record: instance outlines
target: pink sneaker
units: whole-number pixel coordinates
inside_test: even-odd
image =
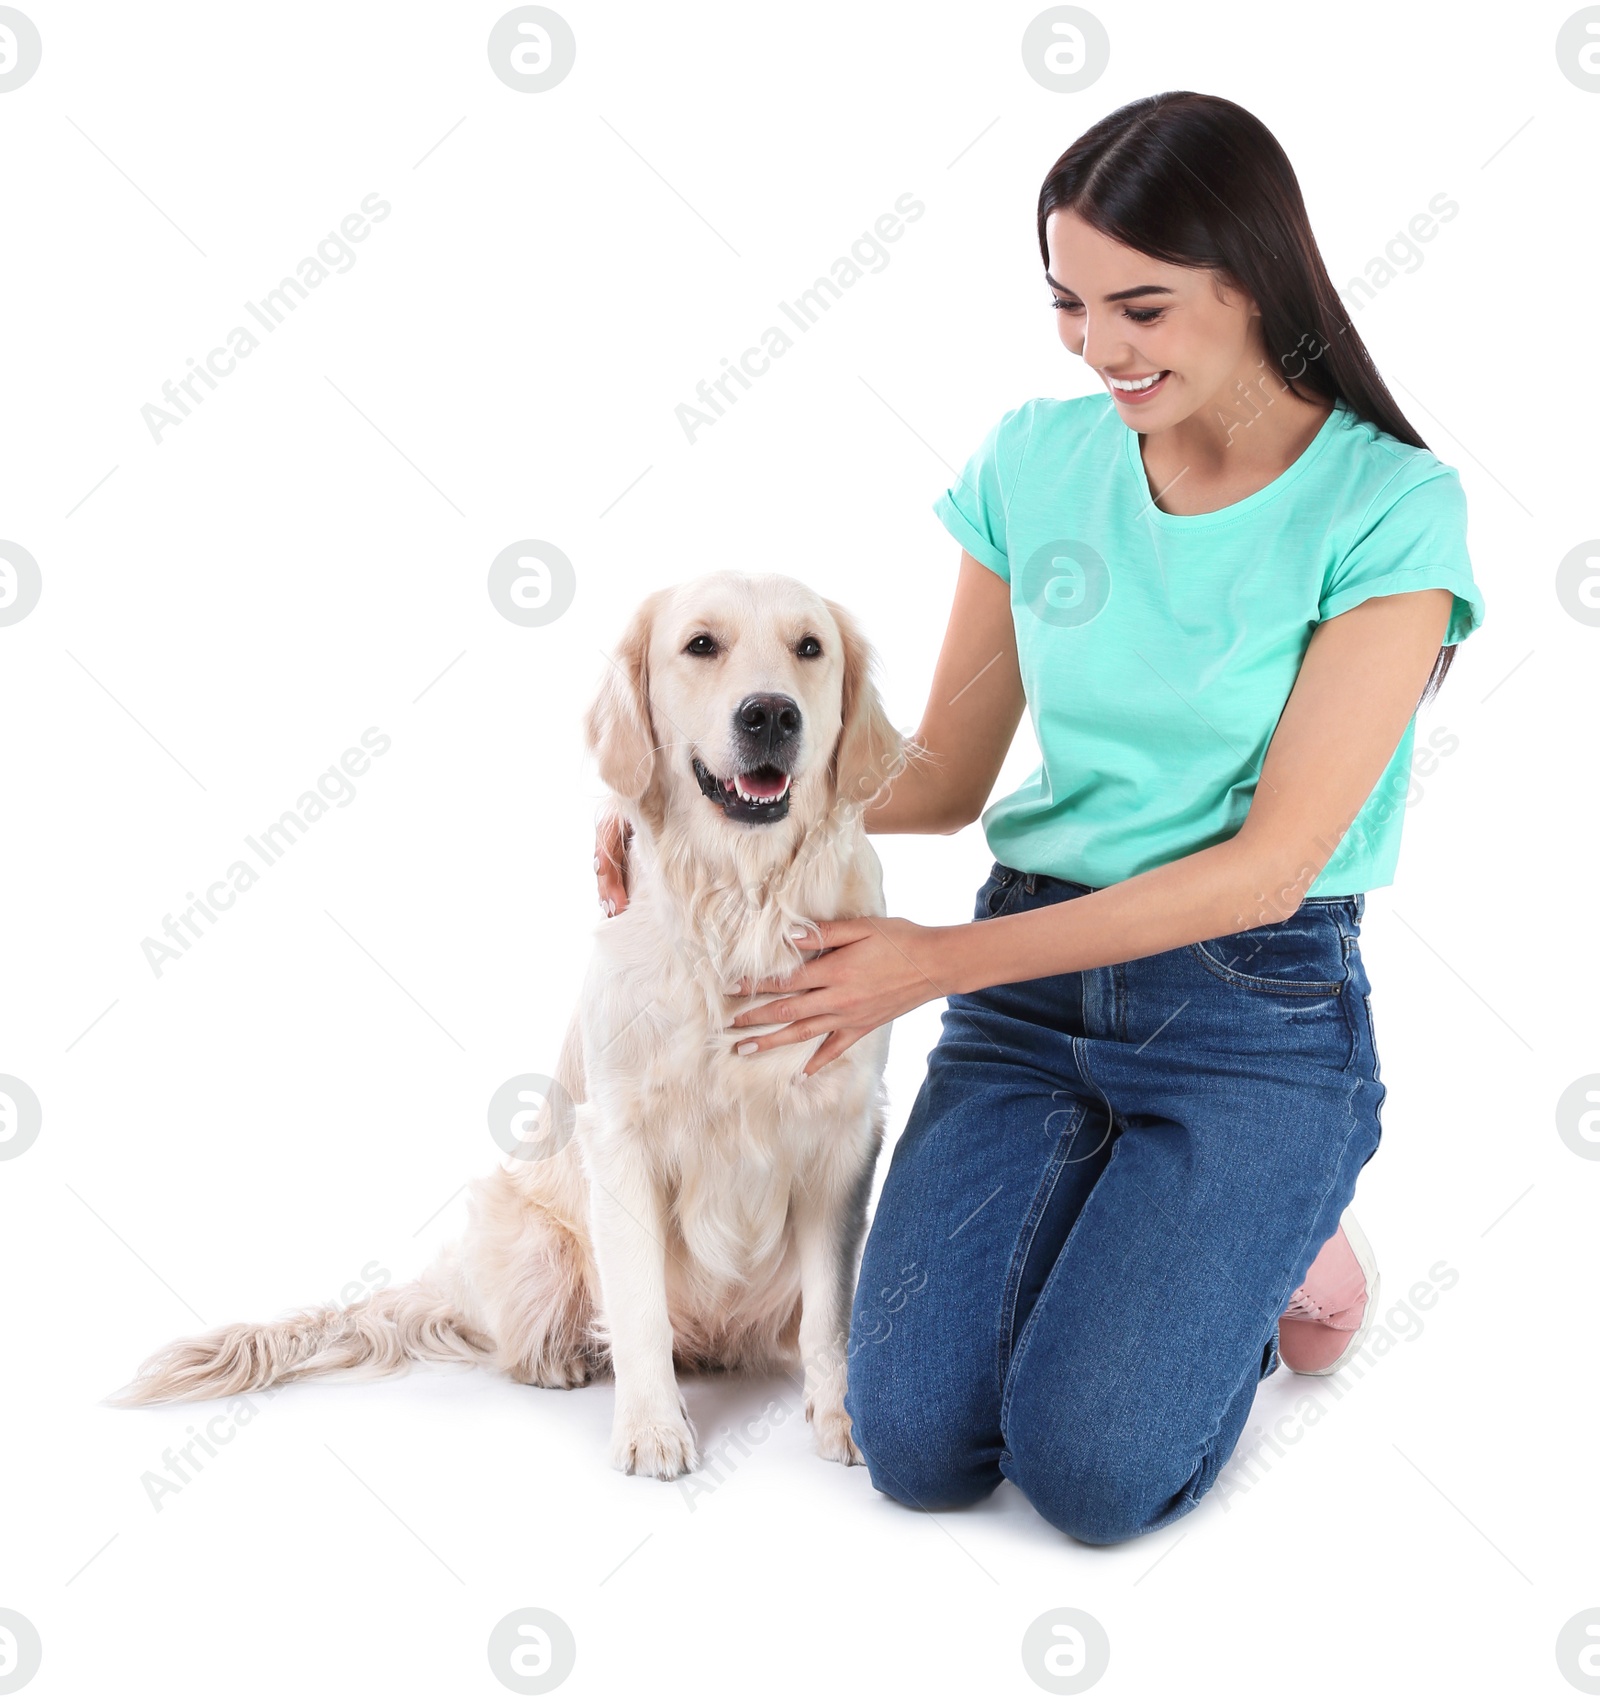
[[[1310,1375],[1331,1375],[1358,1349],[1376,1315],[1381,1280],[1372,1250],[1351,1212],[1346,1211],[1335,1234],[1324,1244],[1279,1321],[1279,1356],[1293,1372]]]

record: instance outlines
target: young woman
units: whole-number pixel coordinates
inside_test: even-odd
[[[875,1487],[913,1508],[970,1504],[1009,1477],[1052,1524],[1086,1542],[1110,1543],[1165,1526],[1197,1505],[1236,1446],[1259,1382],[1280,1365],[1325,1372],[1346,1357],[1375,1301],[1376,1270],[1345,1209],[1380,1139],[1381,1082],[1358,934],[1366,892],[1394,875],[1417,708],[1484,611],[1467,556],[1462,486],[1402,417],[1330,284],[1289,161],[1264,125],[1231,101],[1180,91],[1133,102],[1093,126],[1049,170],[1038,203],[1038,236],[1059,337],[1103,387],[1077,400],[1033,399],[1001,416],[935,509],[963,550],[953,608],[917,740],[926,750],[864,817],[869,832],[953,832],[981,817],[995,862],[968,924],[928,928],[897,917],[825,923],[818,955],[739,1021],[788,1024],[754,1043],[761,1049],[825,1037],[806,1067],[814,1073],[876,1026],[943,996],[942,1034],[891,1161],[863,1257],[851,1326],[848,1410]],[[1025,707],[1043,760],[1018,790],[986,804]],[[604,905],[625,903],[620,825],[605,822],[597,853]]]

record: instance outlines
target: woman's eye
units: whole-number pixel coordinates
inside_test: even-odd
[[[1125,310],[1130,320],[1136,324],[1145,325],[1156,323],[1162,316],[1164,309],[1139,309],[1129,308]],[[1081,310],[1081,303],[1074,301],[1066,301],[1052,297],[1051,306],[1054,310],[1075,313]]]
[[[804,658],[813,658],[822,655],[822,648],[819,640],[814,635],[808,635],[800,641],[796,651],[797,656]]]
[[[716,642],[710,634],[700,634],[693,637],[685,647],[685,653],[700,656],[709,656],[716,654]]]

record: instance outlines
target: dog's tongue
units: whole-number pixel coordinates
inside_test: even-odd
[[[738,783],[748,795],[762,799],[775,798],[783,792],[787,783],[787,776],[774,772],[752,771],[738,774]]]

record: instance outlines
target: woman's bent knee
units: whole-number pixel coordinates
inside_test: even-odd
[[[845,1403],[852,1423],[852,1436],[865,1461],[873,1487],[902,1504],[920,1510],[949,1509],[969,1505],[992,1493],[1002,1479],[992,1450],[940,1424],[928,1412],[910,1412],[904,1404],[878,1399],[852,1381]]]
[[[1115,1437],[1078,1447],[1059,1441],[1009,1442],[999,1467],[1049,1523],[1080,1542],[1098,1545],[1117,1544],[1166,1526],[1195,1507],[1198,1474],[1191,1472],[1183,1483],[1173,1481],[1182,1474],[1165,1455],[1147,1458],[1117,1446]]]

